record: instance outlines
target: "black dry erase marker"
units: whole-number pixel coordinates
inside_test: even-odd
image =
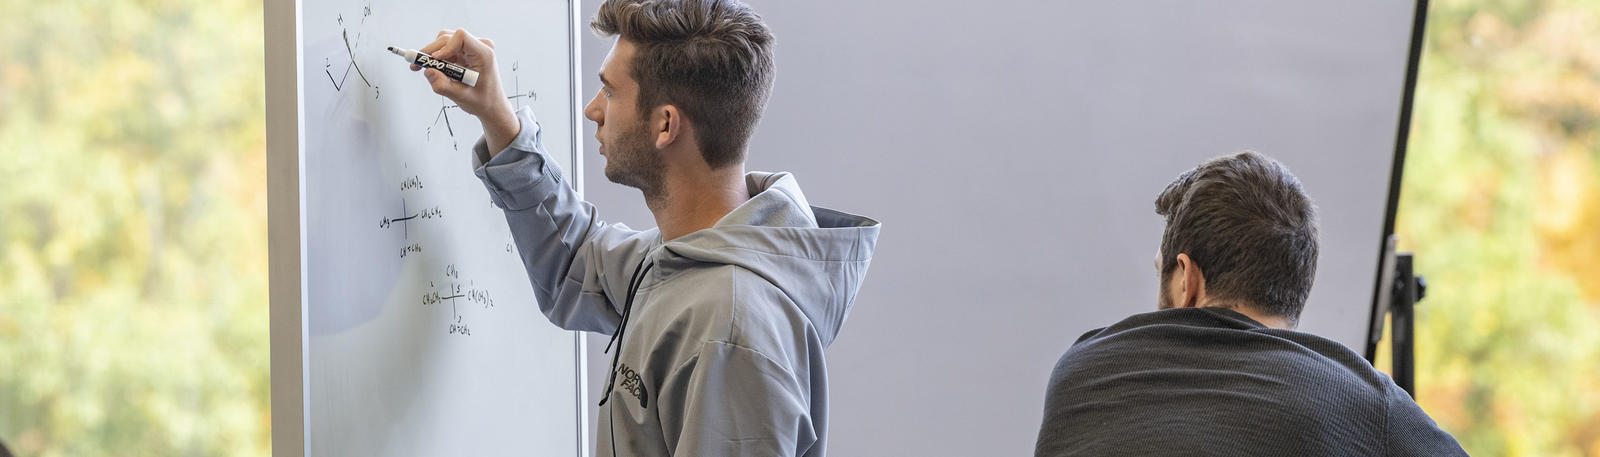
[[[475,86],[479,73],[456,64],[437,59],[423,52],[393,47],[388,47],[389,51],[402,57],[410,63],[426,68],[433,68],[442,72],[445,76],[463,83],[469,86]]]

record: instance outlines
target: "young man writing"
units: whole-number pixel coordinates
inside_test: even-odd
[[[809,205],[792,175],[744,171],[745,150],[769,95],[774,74],[771,33],[754,10],[734,0],[623,0],[603,2],[590,26],[598,35],[618,37],[598,74],[602,86],[584,112],[594,122],[608,180],[639,189],[659,228],[639,232],[599,221],[592,205],[580,200],[542,150],[539,127],[530,110],[513,111],[500,87],[492,43],[463,31],[443,32],[423,52],[482,72],[478,86],[467,87],[430,68],[425,74],[434,91],[451,99],[482,122],[485,138],[474,147],[476,172],[506,216],[543,312],[561,328],[611,333],[616,352],[601,402],[597,456],[823,456],[827,437],[827,377],[823,351],[835,338],[867,271],[880,224],[870,219]]]

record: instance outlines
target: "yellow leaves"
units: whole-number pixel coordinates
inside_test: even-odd
[[[1600,259],[1600,108],[1600,4],[1592,2],[1498,2],[1494,0],[1451,0],[1434,3],[1417,95],[1412,136],[1396,229],[1405,250],[1418,252],[1418,272],[1427,276],[1432,287],[1418,311],[1418,401],[1474,455],[1580,455],[1594,450],[1600,415]]]
[[[1567,150],[1544,159],[1541,165],[1542,185],[1541,200],[1543,204],[1540,221],[1541,228],[1553,233],[1569,233],[1581,227],[1589,203],[1595,200],[1593,191],[1600,188],[1600,180],[1596,180],[1597,165],[1583,151]]]
[[[1472,15],[1465,28],[1468,35],[1469,43],[1476,47],[1486,46],[1503,47],[1509,44],[1508,42],[1513,36],[1515,30],[1507,24],[1497,15],[1486,12],[1480,12]]]
[[[1596,30],[1600,30],[1600,19],[1591,8],[1580,8],[1573,5],[1557,5],[1538,17],[1523,30],[1513,30],[1521,44],[1517,52],[1507,52],[1497,65],[1496,72],[1502,74],[1498,89],[1498,102],[1538,134],[1542,152],[1551,152],[1569,148],[1568,142],[1593,142],[1596,128],[1600,128],[1600,41],[1591,38]]]
[[[1470,179],[1467,197],[1459,201],[1457,209],[1461,222],[1467,224],[1476,229],[1486,231],[1492,229],[1491,225],[1496,222],[1497,199],[1501,194],[1504,179],[1500,178],[1497,173],[1493,172]]]
[[[1589,69],[1600,69],[1600,42],[1590,39],[1582,39],[1600,29],[1600,15],[1596,15],[1592,7],[1587,8],[1572,4],[1556,5],[1549,13],[1543,15],[1538,19],[1541,23],[1529,28],[1531,32],[1530,44],[1537,47],[1540,51],[1556,60],[1568,62]]]
[[[1547,266],[1577,278],[1589,278],[1580,282],[1586,300],[1593,306],[1600,305],[1600,165],[1585,151],[1570,149],[1545,158],[1541,167],[1541,195],[1538,216],[1539,234],[1549,248],[1546,254]]]
[[[1417,401],[1441,427],[1448,429],[1464,428],[1473,424],[1476,419],[1468,404],[1468,400],[1473,384],[1468,367],[1464,366],[1464,361],[1456,360],[1441,369],[1430,370],[1427,382],[1417,382]],[[1439,351],[1444,348],[1423,346],[1415,349],[1420,352],[1427,351]],[[1437,354],[1426,358],[1436,360]]]

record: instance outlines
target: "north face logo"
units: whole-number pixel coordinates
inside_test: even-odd
[[[642,379],[636,371],[624,364],[620,364],[618,370],[616,381],[621,389],[625,390],[639,400],[642,408],[648,408],[648,393]]]

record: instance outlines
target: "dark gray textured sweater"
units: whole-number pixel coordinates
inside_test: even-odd
[[[1109,327],[1087,332],[1060,358],[1050,379],[1036,456],[1131,456],[1164,455],[1296,456],[1441,456],[1466,455],[1452,436],[1440,429],[1401,388],[1347,347],[1328,339],[1295,331],[1268,328],[1237,312],[1218,308],[1184,308],[1135,315]]]

